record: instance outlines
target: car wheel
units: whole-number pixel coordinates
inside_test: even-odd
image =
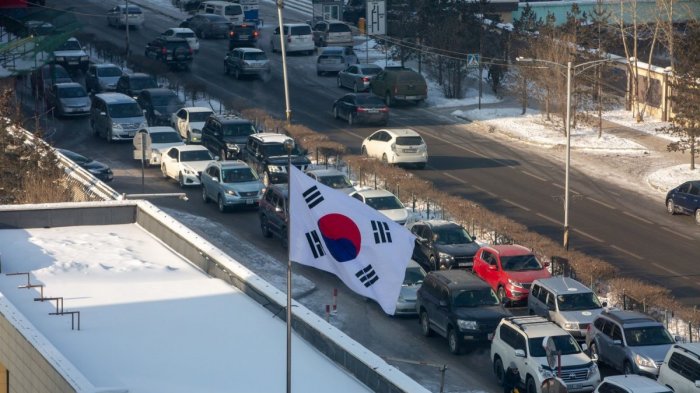
[[[333,111],[334,117],[335,119],[339,119],[339,115],[337,106],[334,106]]]
[[[353,87],[353,91],[354,93],[358,93],[359,91],[357,84],[358,83],[354,83]]]
[[[493,368],[493,370],[498,382],[498,384],[502,386],[504,381],[504,374],[505,374],[502,361],[499,356],[494,359]]]
[[[349,113],[348,116],[348,125],[350,126],[354,125],[354,115],[353,113]]]
[[[269,187],[270,183],[270,177],[268,172],[266,170],[263,175],[263,180],[262,180],[265,187]]]
[[[625,361],[623,365],[623,374],[626,375],[630,375],[634,374],[634,372],[631,364],[629,361]]]
[[[179,173],[178,177],[178,181],[180,188],[184,188],[185,186],[184,177],[182,173]]]
[[[161,170],[162,176],[163,178],[167,178],[168,177],[167,172],[165,165],[166,164],[161,164]]]
[[[500,286],[498,289],[497,293],[499,300],[502,304],[507,304],[508,302],[508,300],[504,287]]]
[[[667,211],[669,214],[674,215],[676,214],[676,209],[675,204],[672,199],[668,199],[666,203]]]
[[[368,155],[368,153],[365,146],[362,146],[361,153],[361,155],[367,157]]]
[[[340,77],[337,77],[337,87],[342,88],[342,83]]]
[[[426,311],[422,311],[420,314],[420,318],[421,332],[423,336],[428,337],[432,336],[434,332],[430,326],[428,315]]]
[[[696,224],[700,225],[700,209],[697,209],[695,212],[695,218]]]
[[[533,378],[528,376],[526,384],[526,393],[537,393],[537,388],[536,386]]]
[[[263,237],[268,238],[272,237],[272,233],[269,228],[268,220],[265,216],[261,216],[260,219],[261,230]]]
[[[224,199],[220,194],[217,199],[217,205],[219,212],[223,213],[226,212],[226,207],[224,201]]]
[[[241,75],[240,73],[240,69],[238,68],[236,68],[234,72],[234,75],[235,79],[239,80]]]
[[[205,204],[209,203],[210,200],[207,194],[206,189],[203,184],[202,186],[202,192],[201,197],[202,195],[202,200]]]
[[[387,91],[385,95],[385,102],[388,107],[392,106],[393,104],[393,99],[390,91]]]
[[[461,353],[462,346],[461,343],[460,338],[457,333],[457,329],[451,327],[448,331],[448,343],[449,349],[452,354],[457,355]]]

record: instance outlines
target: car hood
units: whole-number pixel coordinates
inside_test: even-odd
[[[79,166],[85,169],[90,170],[94,170],[105,171],[109,169],[109,166],[98,161],[94,161],[94,160]]]
[[[199,130],[201,133],[201,131],[204,126],[205,122],[190,122],[189,124],[189,128],[191,131],[194,130]]]
[[[153,143],[151,144],[151,148],[154,153],[160,153],[164,152],[168,148],[176,146],[180,146],[184,145],[184,142],[172,142],[168,143]]]
[[[628,347],[631,352],[638,354],[651,359],[656,362],[662,362],[664,359],[672,344],[663,344],[665,345],[642,346]]]
[[[87,55],[84,51],[80,50],[60,50],[58,51],[54,51],[53,53],[55,57],[78,57],[87,56]]]
[[[107,85],[116,85],[118,81],[121,78],[118,76],[114,77],[98,77],[100,84]]]
[[[383,214],[387,217],[393,221],[395,221],[403,223],[408,219],[408,211],[404,208],[399,209],[379,210],[379,212]]]
[[[90,106],[91,102],[89,98],[87,97],[77,97],[73,98],[58,98],[61,103],[61,104],[67,107],[81,107]]]
[[[272,157],[268,157],[266,160],[267,163],[275,165],[287,165],[287,156],[274,156]],[[305,156],[291,156],[291,163],[294,165],[306,165],[310,164],[310,160]]]
[[[226,190],[233,190],[237,192],[257,192],[261,191],[264,187],[263,183],[258,180],[254,181],[239,183],[228,184],[224,183],[221,184],[222,188]]]
[[[603,308],[598,309],[587,310],[565,311],[559,311],[562,320],[569,322],[573,322],[581,324],[588,324],[592,323],[595,318],[603,311]]]
[[[197,172],[201,172],[202,171],[206,168],[208,164],[212,162],[213,160],[207,160],[203,161],[197,161],[181,162],[182,166],[193,170]]]
[[[457,307],[453,310],[458,319],[483,321],[484,323],[493,322],[494,327],[503,318],[512,315],[500,305],[496,305],[492,306],[472,307]]]
[[[404,300],[407,301],[416,301],[417,295],[417,291],[420,287],[422,285],[409,285],[407,286],[402,286],[401,288],[399,297]]]
[[[566,375],[567,370],[564,368],[579,368],[590,367],[593,363],[589,357],[585,353],[581,352],[580,353],[574,354],[562,355],[561,358],[562,374]],[[549,370],[551,369],[548,364],[546,356],[542,357],[533,357],[534,361],[542,365],[544,369]]]
[[[513,280],[518,282],[527,284],[532,283],[535,279],[551,277],[547,269],[542,269],[540,270],[516,271],[506,271],[509,278]]]
[[[439,244],[435,246],[439,252],[443,252],[456,257],[463,256],[474,256],[480,247],[475,241],[471,243],[463,244],[457,244],[443,245]]]

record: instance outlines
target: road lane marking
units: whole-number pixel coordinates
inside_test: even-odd
[[[474,188],[489,195],[493,197],[498,197],[498,195],[483,188],[475,185],[470,185]]]
[[[545,182],[548,180],[544,178],[537,175],[536,175],[524,170],[521,170],[522,173],[528,176],[532,177],[541,181]]]
[[[589,200],[593,202],[608,208],[613,210],[617,210],[616,209],[615,207],[611,205],[601,201],[592,197],[585,197]]]
[[[640,260],[643,260],[644,258],[638,255],[624,249],[615,245],[611,245],[610,247],[614,249],[624,253],[633,257]]]
[[[693,240],[695,239],[687,235],[674,231],[671,229],[667,227],[662,226],[661,229],[673,234],[677,235],[688,240]]]
[[[573,229],[573,231],[578,233],[595,241],[599,242],[604,243],[604,241],[592,235],[578,229]]]
[[[463,184],[467,184],[465,180],[459,178],[451,174],[442,172],[445,176],[450,178],[458,182]]]
[[[656,263],[652,263],[652,265],[660,269],[670,273],[675,276],[678,277],[680,277],[687,280],[690,280],[690,278],[679,273],[671,269],[665,267]]]
[[[515,206],[522,209],[526,211],[530,211],[530,209],[526,207],[515,202],[511,201],[507,199],[502,199],[503,201]]]
[[[633,214],[626,211],[622,211],[623,214],[636,219],[645,223],[654,225],[652,224],[655,224],[648,220]]]
[[[554,223],[559,225],[563,225],[562,223],[552,218],[547,216],[540,213],[536,213],[536,215],[546,220]]]
[[[552,182],[551,184],[563,190],[565,190],[565,187],[559,184]],[[570,188],[570,193],[580,195],[580,193]]]

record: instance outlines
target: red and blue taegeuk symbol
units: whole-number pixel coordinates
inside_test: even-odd
[[[318,220],[318,227],[329,251],[336,261],[341,262],[346,262],[354,259],[359,255],[361,244],[361,235],[359,229],[353,220],[342,214],[333,213],[325,215]]]

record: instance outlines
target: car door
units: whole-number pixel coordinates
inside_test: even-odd
[[[690,214],[694,214],[697,209],[700,209],[700,188],[694,185],[692,185],[687,197],[687,212]]]
[[[626,357],[625,346],[626,345],[623,337],[623,333],[621,328],[617,323],[612,323],[611,338],[610,346],[608,350],[608,355],[607,359],[611,365],[621,370],[622,370],[623,365]],[[614,342],[619,342],[617,344]]]
[[[540,290],[537,296],[538,309],[536,310],[536,314],[544,317],[548,317],[547,302],[547,298],[550,292],[540,287]]]
[[[386,76],[386,72],[382,70],[371,82],[371,89],[373,93],[381,97],[384,97],[385,92]]]
[[[552,320],[552,316],[556,311],[556,299],[554,294],[548,291],[547,295],[545,307],[545,310],[543,310],[544,315],[548,320]]]
[[[451,304],[450,297],[450,293],[446,287],[440,286],[439,288],[438,301],[434,312],[430,316],[431,319],[436,331],[443,336],[447,336],[447,326],[449,321],[449,317]]]
[[[675,205],[679,207],[684,213],[688,213],[688,206],[689,194],[691,186],[691,182],[687,182],[682,184],[674,194],[672,198]]]
[[[180,109],[174,114],[175,119],[175,123],[174,125],[179,134],[182,138],[186,138],[187,136],[188,112],[184,109]]]
[[[347,68],[344,71],[340,72],[338,77],[340,81],[341,86],[348,87],[352,87],[354,82],[354,79],[353,79],[356,74],[357,70],[357,66],[351,66]]]
[[[168,157],[164,161],[166,168],[166,175],[172,178],[177,179],[179,172],[179,150],[174,148],[169,150],[166,157]]]
[[[485,263],[480,274],[481,278],[485,281],[495,290],[497,290],[499,281],[499,266],[497,258],[492,252],[488,250],[484,250],[482,253],[482,258]]]
[[[366,146],[368,156],[373,157],[377,157],[381,156],[381,153],[383,142],[386,132],[382,131],[378,131],[370,137]]]
[[[424,230],[425,226],[421,224],[416,224],[411,227],[411,232],[416,236],[414,248],[413,253],[413,259],[422,265],[427,267],[427,257],[424,253],[424,244],[426,240],[424,237]]]
[[[600,320],[605,322],[603,322],[602,326],[598,327],[600,333],[596,337],[596,343],[598,346],[598,350],[601,361],[605,362],[609,362],[612,343],[612,338],[611,338],[613,327],[614,329],[614,323],[604,319]]]
[[[96,124],[96,129],[99,135],[106,135],[110,132],[111,128],[111,121],[108,113],[108,109],[104,101],[100,100],[96,100],[97,103],[99,103],[97,113],[95,124]]]
[[[354,106],[353,97],[347,96],[343,97],[342,97],[339,103],[340,105],[340,109],[339,111],[342,118],[346,119],[349,117],[350,113],[352,113],[355,111],[353,110]]]

